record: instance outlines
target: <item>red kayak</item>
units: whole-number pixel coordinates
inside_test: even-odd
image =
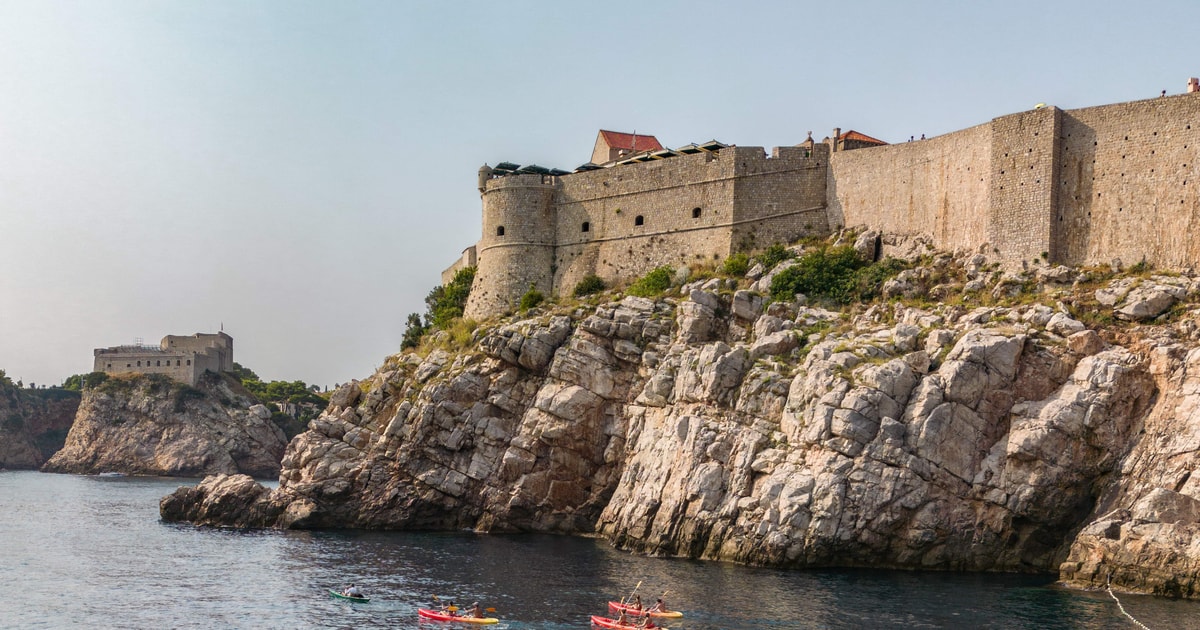
[[[609,608],[615,612],[625,611],[628,616],[644,616],[648,615],[652,617],[667,618],[680,618],[684,615],[678,611],[659,611],[651,612],[647,609],[637,609],[630,605],[612,601],[608,601]]]
[[[594,615],[590,617],[592,624],[600,627],[618,630],[643,630],[643,628],[657,628],[651,621],[644,626],[632,623],[620,624],[618,620]]]
[[[418,609],[418,615],[422,618],[441,621],[448,621],[461,623],[482,624],[495,624],[499,622],[499,618],[483,618],[468,616],[461,616],[453,613],[427,609]]]

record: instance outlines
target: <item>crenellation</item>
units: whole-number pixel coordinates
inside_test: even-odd
[[[771,149],[708,143],[664,150],[653,136],[601,131],[592,160],[608,158],[608,163],[587,163],[572,173],[506,164],[480,169],[484,234],[470,254],[478,269],[465,315],[477,318],[510,310],[531,285],[547,293],[569,294],[582,277],[594,273],[610,283],[629,281],[660,265],[679,266],[714,263],[736,252],[810,236],[825,236],[845,226],[863,226],[893,234],[925,237],[939,250],[984,252],[1007,267],[1057,263],[1078,265],[1144,261],[1164,269],[1200,268],[1200,245],[1190,237],[1200,209],[1200,172],[1200,92],[1072,110],[1041,106],[941,136],[890,145],[860,133],[835,129],[833,138]],[[467,251],[445,274],[466,266]]]

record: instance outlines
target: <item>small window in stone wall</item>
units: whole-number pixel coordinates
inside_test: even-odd
[[[137,361],[137,366],[140,367],[141,367],[141,361]]]
[[[192,362],[191,361],[190,359],[186,361],[186,365],[190,366]]]
[[[499,236],[504,236],[505,234],[505,230],[504,226],[498,226],[496,231],[496,235]]]
[[[179,359],[177,359],[176,362],[176,366],[180,366],[181,363]]]
[[[583,222],[581,227],[581,231],[585,233],[589,232],[590,230],[590,223],[588,222]]]
[[[640,226],[644,225],[644,219],[643,215],[637,215],[635,218],[635,226]]]
[[[693,208],[692,213],[692,217],[695,218],[700,218],[701,216],[701,208],[697,207],[698,208]]]

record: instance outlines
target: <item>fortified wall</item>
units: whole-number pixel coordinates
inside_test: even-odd
[[[220,372],[233,370],[233,338],[222,331],[215,334],[197,333],[190,336],[179,336],[169,335],[163,338],[159,346],[142,345],[138,344],[94,349],[94,371],[112,374],[138,373],[151,374],[164,374],[175,380],[194,386],[205,371]]]
[[[661,265],[675,266],[722,260],[733,252],[829,231],[824,211],[829,147],[817,145],[776,148],[769,156],[759,147],[722,147],[673,157],[563,175],[519,174],[485,180],[483,194],[483,236],[474,248],[479,267],[466,310],[467,317],[480,317],[509,309],[532,286],[545,293],[569,294],[583,277],[593,273],[610,282],[633,278]]]
[[[531,285],[544,293],[569,294],[580,279],[593,272],[609,283],[631,280],[658,266],[720,260],[735,252],[827,233],[845,226],[863,226],[890,234],[928,237],[937,249],[980,251],[1011,268],[1034,264],[1096,265],[1118,260],[1127,265],[1144,261],[1160,269],[1200,269],[1200,246],[1190,238],[1200,202],[1196,190],[1200,152],[1200,92],[1138,101],[1073,110],[1045,107],[996,118],[988,123],[925,140],[847,150],[837,131],[827,142],[775,148],[768,156],[761,147],[716,147],[654,160],[649,153],[599,168],[589,164],[573,173],[487,174],[481,180],[483,236],[447,273],[473,261],[478,268],[465,316],[479,318],[511,310]]]

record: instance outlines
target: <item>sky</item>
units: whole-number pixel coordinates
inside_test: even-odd
[[[669,148],[709,140],[772,148],[851,129],[891,142],[951,132],[1044,103],[1070,109],[1179,93],[1200,70],[1200,3],[1015,0],[780,2],[651,1],[557,2],[218,0],[0,0],[0,369],[25,383],[54,384],[92,369],[92,349],[223,329],[235,339],[234,359],[267,380],[296,380],[326,386],[367,377],[400,346],[407,314],[424,311],[424,296],[440,282],[440,272],[480,237],[479,165],[504,161],[570,169],[588,161],[598,129],[653,134]]]

